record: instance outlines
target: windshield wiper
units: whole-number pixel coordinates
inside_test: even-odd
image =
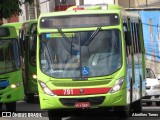
[[[74,47],[68,37],[66,37],[66,36],[62,31],[60,28],[57,29],[58,31],[66,41],[69,45],[70,44],[73,48]]]
[[[49,61],[50,59],[51,64],[53,64],[53,61],[52,61],[50,52],[47,44],[43,41],[42,40],[42,44],[44,44],[47,50],[49,57]],[[51,67],[52,67],[52,66],[51,65]]]
[[[96,29],[92,34],[85,44],[85,46],[88,46],[92,41],[101,29],[101,27],[100,27]]]

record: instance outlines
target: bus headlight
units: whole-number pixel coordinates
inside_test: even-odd
[[[16,84],[12,84],[10,85],[12,89],[19,87],[22,85],[22,82],[17,82]]]
[[[45,94],[52,96],[54,96],[54,94],[52,92],[47,86],[44,82],[40,81],[39,82],[39,83]]]
[[[37,75],[34,73],[30,74],[30,75],[33,81],[34,80],[36,83],[37,81]]]
[[[35,79],[37,79],[37,75],[36,74],[32,74],[32,78]]]
[[[119,79],[112,88],[111,87],[110,93],[112,93],[116,92],[120,90],[123,84],[124,78],[125,77],[123,77]]]
[[[15,84],[11,84],[11,88],[13,88],[13,89],[17,87]]]

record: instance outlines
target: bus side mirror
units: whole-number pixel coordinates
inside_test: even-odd
[[[125,31],[125,38],[126,44],[127,46],[131,46],[132,44],[131,35],[130,31]]]
[[[158,79],[160,83],[160,75],[158,75]]]

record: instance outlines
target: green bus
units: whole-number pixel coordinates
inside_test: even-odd
[[[24,67],[23,72],[25,88],[25,98],[26,102],[31,103],[35,102],[34,101],[34,95],[38,93],[37,81],[36,60],[36,46],[37,30],[37,20],[29,20],[24,23],[23,22],[22,28],[20,34],[21,45],[23,49],[22,50],[23,56],[22,54],[24,61]]]
[[[142,33],[142,23],[139,15],[124,11],[122,7],[115,5],[103,4],[105,5],[81,6],[70,7],[67,11],[41,14],[38,20],[37,51],[37,78],[40,103],[41,109],[48,110],[48,116],[57,120],[61,120],[63,116],[72,114],[78,110],[93,110],[99,108],[106,108],[112,107],[117,114],[123,117],[128,116],[132,111],[141,112],[142,108],[141,98],[145,95],[145,51]]]
[[[14,26],[16,30],[17,34],[17,36],[19,36],[19,32],[22,27],[22,24],[24,23],[20,22],[15,22],[13,23],[7,23],[2,25],[5,26],[9,26],[7,25],[12,26]]]
[[[16,111],[16,101],[23,100],[24,98],[24,89],[23,85],[22,72],[21,65],[19,43],[17,33],[14,25],[12,25],[8,24],[0,26],[0,108],[2,111],[2,105],[5,104],[6,106],[7,111]]]

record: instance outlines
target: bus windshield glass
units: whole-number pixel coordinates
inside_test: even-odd
[[[17,71],[15,70],[19,69],[20,65],[19,56],[18,48],[18,44],[16,39],[6,39],[4,40],[0,39],[0,74],[3,74],[8,72]]]
[[[40,35],[41,50],[40,54],[40,58],[41,70],[46,74],[53,77],[59,78],[74,77],[72,78],[81,77],[86,77],[103,76],[112,74],[120,68],[122,63],[121,60],[122,60],[121,55],[121,42],[120,31],[118,30],[99,30],[96,35],[93,36],[95,33],[95,31],[76,32],[68,33],[62,33],[66,36],[63,36],[61,32],[57,33],[44,33]],[[93,37],[92,39],[89,38]]]
[[[30,53],[30,61],[33,66],[36,66],[36,50],[37,36],[37,24],[33,24],[31,27],[30,36],[29,46],[30,50],[29,55]]]
[[[59,16],[49,17],[45,17],[41,18],[40,23],[40,28],[75,28],[92,27],[96,27],[109,26],[118,25],[119,23],[119,18],[117,14],[88,14],[84,15],[77,15]]]

